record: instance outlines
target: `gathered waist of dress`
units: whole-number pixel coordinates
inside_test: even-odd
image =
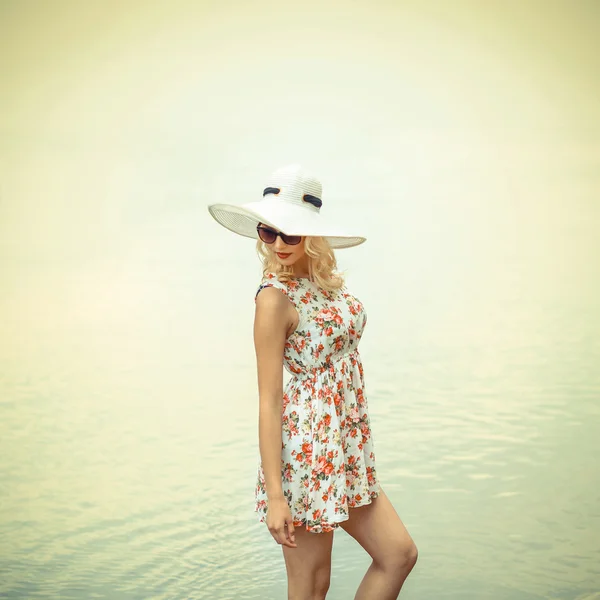
[[[327,360],[318,365],[294,374],[296,378],[303,378],[307,376],[313,376],[331,370],[334,365],[344,359],[346,359],[353,355],[358,355],[358,347],[353,350],[343,354],[333,356]]]

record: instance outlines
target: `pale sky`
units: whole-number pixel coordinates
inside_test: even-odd
[[[139,234],[139,227],[177,220],[199,219],[198,227],[219,235],[205,219],[205,204],[214,201],[253,201],[266,174],[288,162],[300,162],[323,177],[324,194],[360,211],[366,199],[399,209],[445,192],[449,198],[467,196],[484,181],[500,203],[515,188],[506,187],[507,172],[543,178],[559,169],[597,169],[600,158],[600,3],[593,0],[573,2],[485,2],[473,1],[401,2],[249,2],[137,1],[96,3],[62,0],[54,2],[2,0],[0,8],[0,248],[17,257],[65,257],[93,251],[94,244],[120,243]],[[442,203],[429,205],[428,210],[442,210]]]

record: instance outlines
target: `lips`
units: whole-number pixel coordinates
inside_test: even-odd
[[[292,254],[290,253],[281,253],[277,252],[278,257],[284,259],[290,256]]]

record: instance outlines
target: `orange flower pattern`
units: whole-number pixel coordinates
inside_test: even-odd
[[[299,315],[299,324],[286,341],[284,351],[284,366],[293,375],[284,388],[282,412],[282,486],[296,526],[315,533],[332,531],[349,518],[348,509],[368,504],[379,492],[365,387],[363,365],[357,348],[368,318],[361,302],[344,287],[333,292],[328,291],[307,279],[295,279],[285,283],[279,281],[274,273],[268,273],[262,280],[255,297],[263,288],[271,286],[280,289],[294,305]],[[260,521],[265,522],[268,506],[263,468],[259,465],[255,494],[256,508]]]

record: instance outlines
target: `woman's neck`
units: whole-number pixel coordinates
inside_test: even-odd
[[[298,272],[294,271],[293,276],[298,279],[310,279],[310,274],[304,271],[305,270],[301,270]]]

